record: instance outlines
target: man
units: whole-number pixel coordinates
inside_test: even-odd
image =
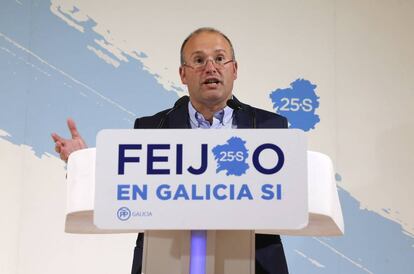
[[[230,40],[220,31],[210,28],[201,28],[190,34],[184,41],[181,48],[181,64],[179,71],[182,83],[188,86],[189,98],[185,97],[178,100],[173,108],[162,111],[153,116],[136,119],[134,128],[287,128],[287,119],[279,115],[249,106],[238,101],[232,94],[234,80],[236,80],[238,65],[236,61],[233,47]],[[288,270],[281,241],[279,236],[257,234],[256,239],[256,274],[287,274]],[[69,119],[68,124],[72,137],[71,139],[65,139],[53,132],[52,137],[55,142],[55,148],[63,160],[67,160],[69,154],[75,150],[85,148],[86,145],[77,130],[74,122]],[[141,273],[143,237],[141,233],[138,237],[134,255],[132,274]]]

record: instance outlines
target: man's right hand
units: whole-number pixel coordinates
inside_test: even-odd
[[[73,152],[82,149],[87,148],[87,146],[83,139],[77,130],[75,122],[72,119],[68,118],[67,123],[68,127],[71,134],[71,138],[69,139],[62,138],[62,137],[55,133],[51,134],[52,138],[55,143],[55,151],[60,154],[60,158],[66,162],[67,162],[69,155]]]

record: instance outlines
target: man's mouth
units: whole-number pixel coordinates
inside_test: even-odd
[[[215,86],[219,84],[220,83],[222,82],[219,79],[215,78],[211,78],[207,79],[202,83],[209,86]]]

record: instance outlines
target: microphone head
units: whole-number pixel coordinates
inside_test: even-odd
[[[189,102],[189,96],[185,95],[180,98],[175,102],[173,107],[166,113],[164,115],[160,121],[157,127],[158,128],[163,128],[164,126],[164,124],[168,116],[174,111],[182,105]]]
[[[227,106],[228,106],[234,110],[238,110],[242,109],[242,107],[241,103],[233,99],[230,99],[226,101]]]
[[[189,99],[189,96],[185,95],[186,96],[183,96],[176,101],[174,105],[174,109],[180,106],[185,103],[188,103]]]

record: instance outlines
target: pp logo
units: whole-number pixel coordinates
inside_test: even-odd
[[[122,221],[124,221],[128,220],[131,216],[131,210],[130,212],[129,208],[126,207],[122,207],[118,209],[117,214],[117,218]]]
[[[309,81],[304,79],[298,79],[290,84],[291,88],[281,89],[277,89],[270,94],[270,98],[272,101],[276,113],[283,115],[288,119],[291,128],[298,128],[307,131],[314,129],[316,124],[320,122],[319,116],[314,112],[319,106],[319,97],[316,95],[315,90],[317,86],[313,84]]]

